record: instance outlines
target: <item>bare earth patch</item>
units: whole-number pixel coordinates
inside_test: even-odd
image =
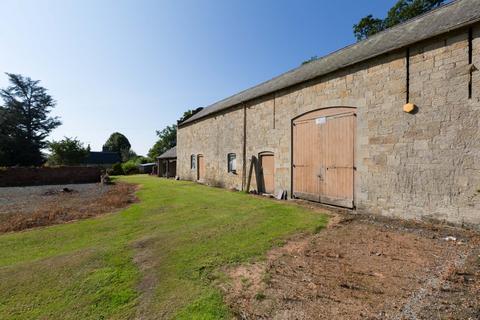
[[[154,245],[151,238],[144,238],[134,243],[133,247],[136,253],[134,259],[135,263],[142,273],[143,276],[136,289],[141,293],[141,298],[139,301],[135,319],[139,320],[148,319],[150,315],[149,308],[155,296],[155,290],[158,283],[158,279],[155,272],[155,268],[158,267],[158,262],[151,247]]]
[[[23,187],[0,188],[0,233],[12,231],[18,231],[35,227],[51,225],[92,217],[113,211],[113,210],[125,207],[136,200],[134,193],[136,189],[135,185],[123,183],[117,183],[113,185],[89,184],[58,185]]]
[[[228,303],[240,319],[480,319],[480,238],[477,233],[454,228],[364,216],[340,215],[333,218],[334,223],[317,234],[294,238],[283,247],[272,250],[265,261],[236,267],[227,271],[230,281],[222,285]]]

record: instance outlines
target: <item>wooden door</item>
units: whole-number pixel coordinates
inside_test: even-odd
[[[161,175],[163,177],[167,177],[168,164],[168,160],[162,160],[161,163],[162,163],[161,168],[162,166]]]
[[[197,165],[198,175],[197,180],[203,181],[205,177],[205,161],[203,155],[198,155],[197,158]]]
[[[354,204],[354,156],[356,117],[353,108],[329,108],[311,112],[296,119],[293,123],[293,194],[297,197],[329,204],[352,208]]]
[[[260,155],[260,165],[262,173],[263,181],[263,192],[267,193],[272,194],[275,192],[274,180],[274,169],[275,171],[274,155],[272,154],[262,154],[264,155]]]
[[[175,177],[176,175],[176,160],[169,160],[168,163],[168,172],[167,176],[170,177]]]
[[[162,177],[163,175],[164,165],[164,161],[160,159],[158,159],[157,164],[157,173],[158,177]]]

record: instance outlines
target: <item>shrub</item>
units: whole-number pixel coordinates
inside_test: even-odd
[[[139,173],[138,165],[137,165],[136,161],[132,160],[130,160],[122,164],[122,167],[124,174],[128,175],[132,174],[136,174]]]
[[[135,162],[139,165],[140,164],[150,163],[155,161],[151,159],[152,158],[141,156],[139,156],[135,158]]]
[[[51,166],[60,165],[77,165],[82,163],[86,160],[88,156],[90,151],[90,147],[84,147],[84,144],[76,138],[65,137],[63,140],[57,141],[52,141],[48,143],[48,147],[51,153],[48,158],[47,165]]]
[[[110,175],[123,175],[124,173],[124,171],[121,163],[115,163],[112,167],[111,169],[107,170],[107,173]]]

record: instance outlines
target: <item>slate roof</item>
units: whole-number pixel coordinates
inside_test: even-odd
[[[397,49],[403,48],[412,44],[480,21],[480,0],[457,0],[374,35],[367,39],[346,47],[314,61],[298,67],[272,79],[213,104],[209,106],[185,121],[181,125],[186,124],[242,103],[309,80],[375,57]]]
[[[161,155],[156,158],[158,159],[162,159],[175,158],[177,157],[176,150],[176,146],[168,150]]]
[[[100,152],[90,151],[90,152],[86,161],[84,162],[87,164],[113,164],[121,162],[121,157],[119,153],[115,152]]]

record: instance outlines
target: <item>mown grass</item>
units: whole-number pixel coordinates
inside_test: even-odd
[[[141,184],[138,196],[141,201],[120,212],[92,219],[0,236],[0,319],[123,319],[136,318],[219,319],[232,317],[229,310],[224,304],[221,293],[213,283],[222,279],[221,266],[260,258],[271,247],[280,244],[289,235],[302,231],[314,231],[326,224],[326,216],[297,206],[186,182],[166,180],[145,176],[122,177],[123,181]]]

